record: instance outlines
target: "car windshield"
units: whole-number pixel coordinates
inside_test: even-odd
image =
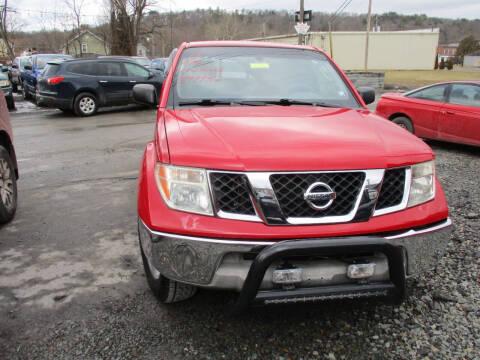
[[[40,70],[44,68],[48,62],[58,62],[64,60],[73,59],[73,57],[69,55],[55,54],[51,54],[53,55],[41,55],[37,56],[37,61],[36,68]]]
[[[360,107],[350,89],[329,60],[322,53],[310,50],[258,47],[193,47],[183,51],[175,71],[172,95],[175,106],[210,105],[224,105],[235,102],[254,105],[270,104],[291,105],[310,105],[355,108]]]
[[[146,67],[149,67],[151,62],[148,58],[134,58],[135,61],[139,64]]]

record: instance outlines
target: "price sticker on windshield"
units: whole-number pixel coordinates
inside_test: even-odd
[[[250,68],[253,69],[269,69],[270,67],[269,63],[250,63]]]

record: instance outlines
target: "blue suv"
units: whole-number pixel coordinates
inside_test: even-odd
[[[20,74],[22,82],[23,91],[23,95],[24,99],[29,99],[35,96],[36,91],[37,79],[42,73],[48,62],[53,61],[59,61],[73,59],[73,56],[69,55],[59,54],[34,54],[29,57],[28,60]]]
[[[86,59],[80,59],[58,62],[49,62],[42,75],[38,80],[37,91],[37,105],[47,107],[57,108],[65,112],[73,111],[78,116],[91,116],[101,107],[124,105],[135,103],[133,96],[133,87],[137,84],[152,84],[156,90],[156,94],[160,94],[164,76],[157,75],[130,59],[108,57],[110,58]]]

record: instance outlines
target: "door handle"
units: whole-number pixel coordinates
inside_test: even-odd
[[[446,114],[454,115],[455,113],[456,112],[450,111],[446,111]]]
[[[136,83],[136,81],[135,80],[131,80],[128,82],[132,83]]]
[[[103,83],[107,83],[109,82],[105,80],[101,80],[98,82]]]

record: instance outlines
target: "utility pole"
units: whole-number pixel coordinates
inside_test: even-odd
[[[329,40],[330,56],[333,60],[333,47],[332,30],[332,23],[329,19],[328,23],[329,33]]]
[[[368,68],[368,60],[369,40],[369,36],[371,20],[371,4],[372,0],[369,0],[368,12],[367,21],[366,40],[365,52],[364,71],[366,72]]]
[[[304,0],[300,0],[300,9],[299,18],[299,22],[302,23],[304,22]],[[303,45],[303,35],[300,33],[299,32],[298,43],[299,45]]]

